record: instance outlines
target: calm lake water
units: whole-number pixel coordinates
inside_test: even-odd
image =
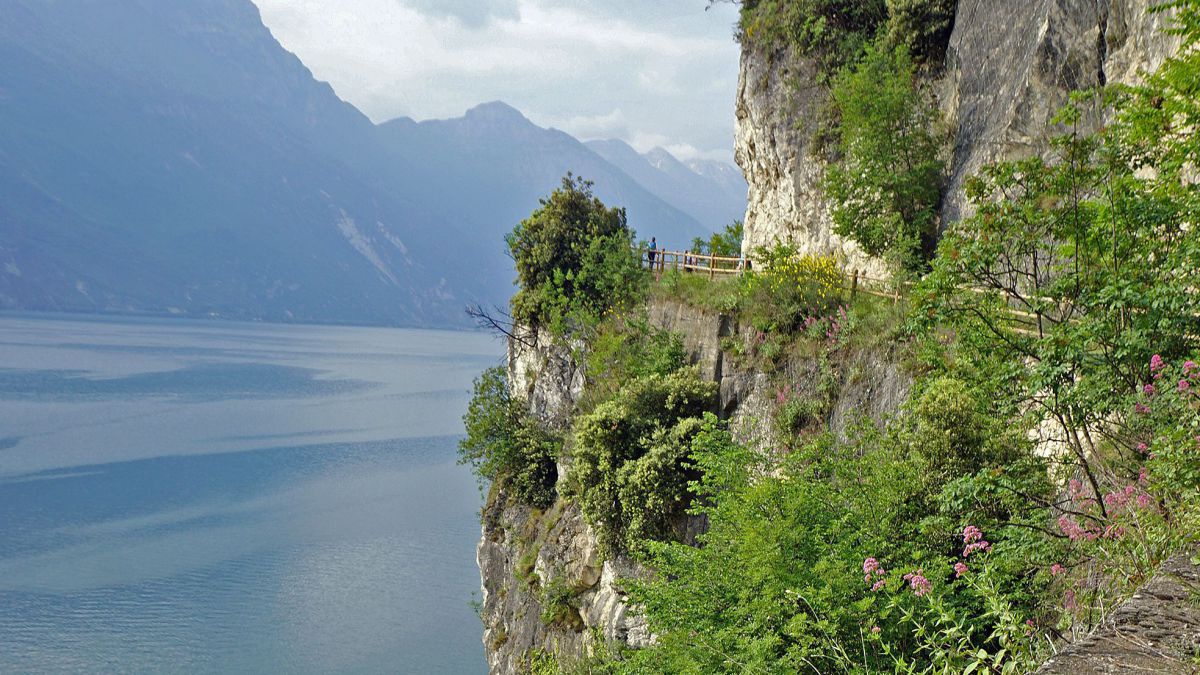
[[[480,584],[475,561],[480,495],[468,470],[455,464],[455,448],[473,376],[498,361],[502,345],[487,335],[431,331],[0,315],[0,672],[265,672],[484,673],[480,622],[469,605]]]

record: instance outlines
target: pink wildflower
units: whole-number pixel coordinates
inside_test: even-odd
[[[1166,366],[1165,362],[1159,354],[1156,354],[1151,357],[1150,364],[1150,370],[1157,377]]]
[[[877,592],[882,589],[886,586],[886,579],[880,579],[874,583],[871,588],[871,592]]]
[[[1189,377],[1196,373],[1200,373],[1200,367],[1194,362],[1189,360],[1184,363],[1183,370],[1183,374]]]
[[[1184,393],[1188,392],[1190,388],[1190,382],[1186,379],[1180,379],[1177,386],[1180,393]]]
[[[1137,503],[1140,508],[1145,509],[1150,508],[1153,504],[1153,500],[1149,494],[1144,492],[1139,494],[1137,498]]]
[[[1085,531],[1073,517],[1063,514],[1058,520],[1058,524],[1060,529],[1070,540],[1075,541],[1085,536]]]
[[[1051,566],[1050,570],[1051,576],[1058,576],[1066,572],[1065,568],[1060,564],[1056,563]]]
[[[1139,414],[1147,414],[1150,412],[1150,408],[1142,403],[1138,402],[1135,406],[1135,411]]]
[[[1143,442],[1144,443],[1137,443],[1136,450],[1141,453],[1144,454],[1148,452],[1149,448],[1147,444]]]
[[[878,634],[881,632],[881,628],[877,625],[876,625],[872,627],[871,632],[874,634]]]
[[[956,578],[960,578],[969,571],[968,566],[964,563],[960,561],[955,563],[954,568]]]
[[[919,597],[923,596],[932,591],[932,586],[928,579],[923,576],[923,570],[919,569],[914,572],[909,573],[904,575],[904,579],[909,582],[909,585],[915,595]]]
[[[1147,467],[1141,467],[1138,478],[1138,483],[1144,486],[1149,484],[1149,471]]]
[[[885,575],[886,571],[875,557],[869,557],[864,560],[862,567],[864,575],[864,583],[871,583],[871,578],[873,574],[877,577],[881,577]],[[883,582],[880,580],[875,583],[871,590],[877,590],[882,587]]]
[[[963,557],[967,557],[972,553],[979,551],[989,551],[992,545],[984,539],[982,531],[978,528],[972,525],[967,525],[963,531],[963,538],[966,545],[962,553]]]
[[[1145,384],[1142,390],[1144,394],[1148,397],[1152,397],[1155,393],[1156,390],[1153,384]]]

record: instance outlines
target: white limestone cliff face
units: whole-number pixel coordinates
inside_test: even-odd
[[[988,162],[1029,156],[1046,151],[1051,120],[1073,91],[1109,83],[1135,84],[1144,73],[1153,71],[1178,48],[1178,40],[1161,32],[1169,17],[1148,12],[1156,0],[1026,0],[1016,1],[960,0],[944,65],[926,83],[942,113],[950,138],[949,172],[941,221],[943,227],[970,213],[963,191],[964,181]],[[747,41],[743,44],[741,72],[736,103],[735,157],[750,183],[744,249],[748,255],[760,246],[789,241],[803,251],[835,254],[848,269],[864,269],[874,275],[886,272],[881,260],[868,258],[857,246],[834,235],[828,203],[821,187],[827,164],[812,142],[830,91],[821,83],[815,60]]]
[[[797,56],[787,48],[768,49],[746,40],[743,45],[735,114],[735,159],[744,172],[749,186],[743,252],[751,259],[757,248],[789,243],[804,253],[835,254],[848,269],[862,269],[876,275],[883,273],[883,263],[866,255],[854,242],[845,240],[833,233],[832,217],[822,189],[827,164],[818,155],[813,137],[822,121],[822,112],[828,97],[828,89],[818,82],[818,69],[814,60]]]

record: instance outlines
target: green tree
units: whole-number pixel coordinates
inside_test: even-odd
[[[816,54],[830,69],[853,60],[887,20],[887,10],[884,0],[745,0],[742,4],[740,31],[742,39],[769,45],[785,45],[793,47],[801,54]]]
[[[835,79],[832,95],[838,115],[839,160],[829,170],[824,188],[834,204],[832,211],[836,232],[859,243],[869,255],[888,255],[902,268],[917,269],[924,263],[922,252],[931,252],[937,229],[937,217],[945,168],[940,156],[940,143],[933,130],[935,120],[932,108],[915,84],[913,61],[905,48],[887,49],[870,46],[860,62],[841,71]]]
[[[645,540],[671,538],[688,503],[688,481],[696,477],[687,462],[692,437],[697,431],[699,417],[716,406],[717,385],[700,379],[695,369],[683,369],[666,375],[650,374],[625,385],[617,395],[577,421],[568,482],[588,521],[597,529],[602,545],[611,550],[636,550]]]
[[[464,418],[466,436],[459,443],[460,463],[471,465],[479,478],[512,490],[518,501],[541,507],[549,505],[556,496],[554,488],[557,476],[555,459],[562,439],[546,430],[529,415],[522,402],[511,397],[504,367],[494,367],[485,371],[474,383],[474,394]]]
[[[938,61],[943,57],[951,33],[957,0],[887,0],[888,20],[886,35],[887,43],[893,47],[903,47],[916,58],[925,63]]]
[[[561,184],[530,216],[515,227],[505,239],[517,269],[519,289],[512,299],[513,318],[519,322],[548,326],[564,331],[569,320],[582,321],[599,316],[609,309],[631,303],[642,297],[646,282],[623,209],[607,207],[592,194],[592,183],[568,174]]]
[[[690,251],[701,254],[709,254],[727,257],[738,257],[742,251],[742,242],[744,235],[744,226],[742,221],[737,221],[725,227],[723,231],[712,234],[708,240],[698,237],[693,240]]]

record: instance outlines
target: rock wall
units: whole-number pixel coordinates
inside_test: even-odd
[[[481,540],[477,552],[483,591],[481,614],[489,671],[496,675],[525,672],[531,657],[542,652],[553,654],[563,663],[587,654],[600,641],[637,648],[647,645],[652,638],[635,608],[631,608],[622,586],[623,580],[647,574],[637,563],[622,557],[603,559],[595,536],[575,505],[561,498],[545,512],[515,503],[498,490],[493,490],[483,511]],[[727,351],[739,341],[747,352],[757,333],[726,315],[705,311],[676,302],[651,302],[647,312],[652,326],[680,334],[689,357],[705,379],[719,383],[719,411],[739,440],[771,453],[777,446],[773,424],[776,389],[783,380],[798,390],[817,389],[824,374],[811,358],[790,357],[770,375],[755,371]],[[509,342],[509,375],[514,394],[526,400],[532,413],[549,426],[564,430],[584,388],[584,374],[576,358],[585,345],[560,346],[544,332]],[[825,422],[840,434],[858,410],[880,420],[897,410],[912,382],[885,347],[882,351],[860,350],[839,355],[834,368],[837,383]],[[570,606],[555,620],[547,620],[547,589],[556,586],[570,591]],[[688,522],[689,537],[697,533],[702,522]],[[560,460],[560,481],[568,466]]]
[[[950,136],[949,174],[942,215],[943,226],[969,214],[963,190],[964,181],[986,163],[1044,152],[1051,121],[1073,90],[1109,83],[1135,83],[1143,72],[1151,72],[1178,48],[1178,39],[1161,33],[1169,17],[1147,11],[1157,0],[960,0],[944,66],[925,79],[941,110]],[[746,40],[743,44],[741,73],[736,102],[735,158],[750,182],[744,248],[748,254],[760,246],[790,241],[802,250],[839,255],[848,267],[884,274],[882,261],[868,259],[857,246],[834,235],[829,208],[821,188],[826,165],[813,140],[830,92],[821,82],[815,60]]]
[[[819,80],[818,66],[813,59],[799,57],[787,48],[769,48],[744,40],[735,111],[735,159],[745,174],[749,186],[743,252],[750,257],[757,248],[788,242],[805,253],[830,253],[839,256],[848,268],[863,269],[877,275],[884,271],[882,263],[867,256],[854,242],[844,240],[833,233],[832,217],[822,191],[826,165],[817,153],[815,135],[822,123],[829,91]]]
[[[1108,616],[1102,625],[1086,638],[1067,647],[1036,671],[1037,675],[1074,675],[1138,673],[1200,673],[1200,567],[1195,562],[1199,549],[1178,554],[1164,563],[1157,575],[1136,594]]]
[[[970,213],[963,191],[964,181],[989,162],[1031,156],[1045,151],[1053,117],[1067,101],[1071,92],[1112,83],[1135,84],[1143,73],[1152,72],[1178,47],[1178,40],[1161,32],[1169,18],[1147,11],[1157,0],[1028,0],[1020,2],[995,2],[991,0],[960,0],[947,54],[945,73],[939,85],[943,114],[953,134],[953,159],[942,219],[948,224]]]

